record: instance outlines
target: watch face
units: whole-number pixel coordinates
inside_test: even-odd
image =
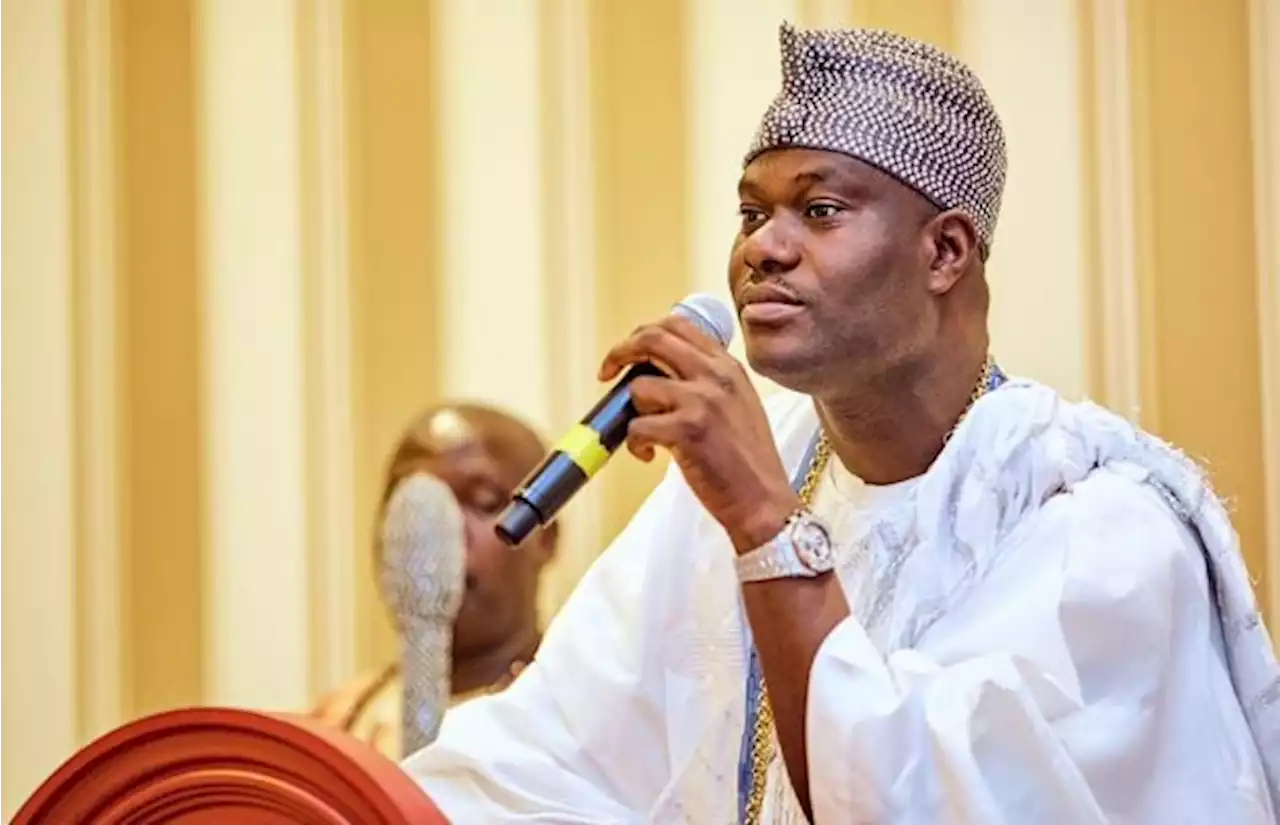
[[[816,517],[809,516],[798,519],[794,524],[792,536],[797,557],[806,567],[815,572],[826,572],[833,568],[833,553],[830,539],[827,529]]]

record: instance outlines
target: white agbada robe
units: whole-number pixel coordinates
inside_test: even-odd
[[[853,548],[842,548],[839,573],[854,612],[822,642],[811,672],[806,716],[810,792],[816,823],[1272,823],[1280,784],[1280,675],[1227,516],[1189,460],[1093,404],[1068,404],[1044,386],[1017,379],[980,399],[928,472],[911,485],[906,519],[873,515]],[[737,820],[748,644],[730,543],[674,469],[583,580],[548,630],[536,659],[504,693],[462,706],[447,715],[439,741],[403,763],[452,821],[460,823],[731,823]],[[811,400],[784,392],[767,405],[780,453],[794,474],[817,430]],[[771,818],[792,819],[784,770],[774,767],[768,792]],[[877,563],[850,563],[852,549]]]

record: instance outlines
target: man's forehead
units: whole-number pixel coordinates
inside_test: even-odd
[[[477,428],[456,410],[450,409],[443,409],[432,414],[426,423],[424,435],[430,449],[436,452],[445,453],[473,446],[479,447],[479,434]]]
[[[443,408],[431,414],[419,431],[423,445],[433,457],[458,468],[481,470],[503,477],[514,474],[522,477],[541,457],[544,451],[540,442],[532,433],[526,433],[520,424],[508,419],[471,410],[464,408]]]
[[[885,175],[872,166],[848,155],[825,150],[801,148],[777,149],[760,154],[747,165],[739,181],[739,191],[774,185],[811,185],[821,183],[871,183]]]
[[[510,472],[509,467],[489,450],[484,441],[475,437],[462,440],[430,440],[426,445],[429,471],[443,478],[451,484],[467,484],[482,481],[504,485]]]

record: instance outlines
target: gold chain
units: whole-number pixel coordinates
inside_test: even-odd
[[[762,678],[760,690],[759,703],[752,731],[751,756],[752,760],[751,785],[746,808],[745,825],[759,825],[762,812],[766,787],[767,771],[773,759],[773,734],[774,718],[766,687]],[[810,467],[798,492],[798,497],[803,508],[810,509],[820,480],[830,460],[831,448],[825,431],[821,431]],[[944,443],[950,439],[971,408],[989,387],[994,364],[992,359],[988,356],[968,402],[955,424],[944,438]]]

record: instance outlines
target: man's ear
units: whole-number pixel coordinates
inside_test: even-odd
[[[961,276],[981,259],[981,246],[973,220],[968,214],[957,208],[941,212],[925,226],[926,247],[929,258],[929,291],[936,295],[944,294],[952,289]]]

